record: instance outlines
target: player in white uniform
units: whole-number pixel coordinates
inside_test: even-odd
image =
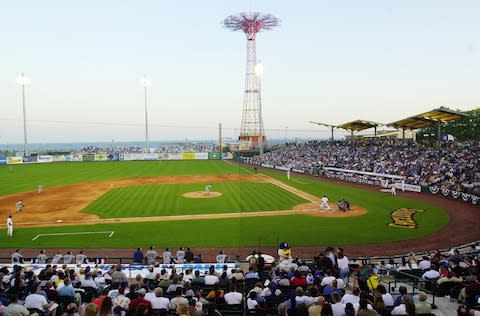
[[[391,194],[391,195],[395,195],[396,197],[396,190],[395,183],[392,183],[390,190]]]
[[[287,179],[290,180],[291,178],[291,173],[290,169],[288,170],[287,171]]]
[[[205,193],[203,194],[208,195],[209,195],[211,191],[212,187],[213,186],[209,184],[209,186],[208,184],[205,188]]]
[[[150,248],[147,252],[146,254],[147,264],[152,265],[154,265],[158,256],[158,254],[154,247],[155,246],[150,246]]]
[[[224,253],[223,251],[220,251],[218,255],[216,257],[216,262],[219,263],[225,263],[225,261],[227,258],[227,257]]]
[[[322,201],[320,207],[320,209],[324,209],[331,210],[331,209],[328,203],[328,197],[324,196],[323,196],[321,200]]]
[[[18,202],[17,200],[16,207],[16,212],[20,212],[23,211],[24,203],[23,205],[23,200],[19,200]]]
[[[13,220],[12,215],[9,215],[9,216],[7,220],[7,237],[13,237]]]
[[[176,253],[176,263],[180,264],[184,264],[185,262],[185,252],[183,248],[181,246],[178,251]]]

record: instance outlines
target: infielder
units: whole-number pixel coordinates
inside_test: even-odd
[[[13,220],[12,215],[9,215],[9,216],[7,220],[7,237],[13,237]]]
[[[23,211],[24,203],[23,205],[23,200],[19,200],[18,202],[17,200],[16,207],[16,212],[20,212]]]
[[[321,202],[320,209],[324,209],[331,210],[331,209],[328,203],[328,198],[325,196],[323,196],[321,200]]]

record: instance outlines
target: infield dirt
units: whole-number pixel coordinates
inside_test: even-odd
[[[48,188],[43,192],[32,191],[0,197],[0,217],[7,218],[10,214],[14,215],[15,227],[32,227],[106,223],[116,223],[158,221],[176,221],[180,220],[232,218],[302,214],[329,217],[342,217],[359,216],[365,214],[367,210],[355,205],[351,205],[351,210],[346,212],[319,210],[320,198],[297,189],[265,175],[238,175],[212,175],[147,177],[117,180],[101,181]],[[296,205],[292,210],[283,210],[252,212],[167,216],[118,218],[103,219],[94,214],[81,213],[84,208],[113,188],[125,187],[133,185],[150,184],[180,184],[194,183],[203,184],[221,182],[247,182],[270,183],[301,197],[309,201],[309,203]],[[19,200],[23,200],[25,206],[23,212],[15,213],[15,203]],[[212,196],[207,196],[202,192],[188,192],[196,198],[215,197],[217,192],[211,192]]]

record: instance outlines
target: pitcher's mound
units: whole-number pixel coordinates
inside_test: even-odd
[[[213,198],[218,197],[222,195],[222,193],[218,192],[211,192],[207,193],[203,191],[197,191],[193,192],[188,192],[181,195],[187,198]]]

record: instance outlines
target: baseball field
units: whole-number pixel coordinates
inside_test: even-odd
[[[449,213],[437,205],[399,195],[395,196],[382,192],[295,175],[288,181],[284,173],[265,170],[255,171],[250,167],[219,161],[140,161],[33,164],[0,166],[0,215],[6,220],[10,213],[14,217],[14,237],[6,238],[5,223],[2,227],[0,248],[131,248],[152,245],[159,247],[274,247],[285,240],[296,246],[339,245],[354,245],[388,243],[428,236],[444,228],[449,222]],[[393,224],[392,212],[402,209],[417,210],[411,217],[415,227],[399,227]],[[347,198],[351,205],[351,211],[343,212],[336,210],[336,201]],[[324,195],[328,196],[332,210],[319,210],[320,198]],[[22,199],[25,206],[22,212],[15,213],[15,203]],[[45,192],[36,192],[39,185],[44,185]],[[210,185],[210,192],[204,191]]]

